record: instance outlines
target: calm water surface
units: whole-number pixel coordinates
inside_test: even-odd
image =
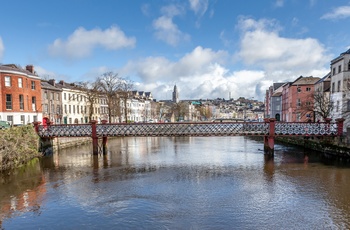
[[[279,145],[275,145],[275,156],[273,160],[265,159],[262,150],[264,143],[242,137],[183,137],[179,138],[155,137],[109,139],[109,151],[106,156],[92,157],[90,145],[60,151],[53,156],[32,162],[27,166],[10,173],[0,174],[0,229],[156,229],[350,229],[350,168],[323,164],[319,161],[317,154],[305,152],[301,149]]]

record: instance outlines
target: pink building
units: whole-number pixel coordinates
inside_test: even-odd
[[[320,78],[309,76],[311,77],[303,77],[301,76],[293,82],[288,83],[283,86],[282,95],[282,121],[291,122],[300,122],[315,121],[313,109],[314,101],[313,96],[315,84]]]

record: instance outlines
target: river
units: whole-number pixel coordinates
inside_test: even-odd
[[[262,142],[244,137],[126,137],[108,140],[108,154],[104,156],[91,156],[92,148],[88,145],[62,150],[50,157],[34,160],[24,167],[10,172],[0,174],[0,229],[350,229],[350,167],[321,163],[317,153],[308,152],[300,148],[276,144],[274,159],[264,158]]]

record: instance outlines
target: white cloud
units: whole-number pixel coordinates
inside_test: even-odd
[[[2,41],[2,39],[0,36],[0,60],[2,60],[4,49],[5,49]]]
[[[224,65],[229,57],[227,51],[216,51],[198,46],[193,50],[174,62],[162,57],[151,57],[135,62],[131,62],[120,72],[124,74],[133,72],[133,74],[139,77],[140,81],[135,84],[137,90],[147,91],[151,91],[156,99],[171,99],[171,94],[175,83],[179,89],[180,99],[191,99],[224,98],[228,99],[230,93],[232,98],[238,98],[239,96],[261,98],[261,92],[265,91],[269,85],[262,85],[266,88],[262,89],[256,90],[256,83],[263,81],[265,76],[263,71],[254,71],[244,70],[231,73]]]
[[[87,30],[81,27],[75,30],[72,35],[70,35],[66,41],[60,39],[56,39],[53,44],[49,45],[49,53],[53,56],[73,58],[83,58],[88,56],[92,54],[93,49],[99,46],[104,48],[108,50],[115,50],[123,48],[132,48],[135,46],[136,40],[134,37],[127,37],[122,30],[115,26],[113,26],[105,30],[102,30],[98,28],[91,30]]]
[[[276,0],[275,5],[277,7],[283,7],[284,5],[284,0]]]
[[[190,8],[194,11],[196,15],[200,16],[200,17],[204,15],[208,8],[208,0],[189,0],[190,6]]]
[[[278,26],[274,28],[275,21],[263,20],[256,21],[252,19],[242,19],[240,22],[241,33],[240,50],[237,56],[242,59],[244,63],[255,68],[260,68],[266,71],[268,78],[276,81],[280,80],[291,79],[297,76],[303,75],[304,76],[317,72],[327,73],[326,72],[325,64],[326,66],[332,58],[326,54],[326,50],[318,40],[311,38],[298,39],[281,37],[279,34],[280,27]],[[317,77],[324,77],[322,76],[314,76]]]
[[[153,21],[153,27],[155,30],[155,34],[156,38],[160,40],[165,42],[170,45],[175,46],[181,42],[182,41],[189,41],[191,37],[187,34],[182,32],[178,27],[173,21],[173,17],[179,15],[183,14],[183,9],[180,7],[174,5],[170,5],[165,7],[164,7],[160,10],[163,14],[162,16],[158,18]]]
[[[341,6],[336,8],[332,10],[332,12],[324,14],[321,18],[322,19],[340,19],[350,17],[350,6]]]

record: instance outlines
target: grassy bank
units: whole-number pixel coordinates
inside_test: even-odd
[[[38,148],[39,138],[35,132],[34,128],[29,125],[27,126],[14,127],[4,130],[0,130],[0,171],[16,168],[24,164],[37,157],[41,156],[41,153],[38,152]]]

